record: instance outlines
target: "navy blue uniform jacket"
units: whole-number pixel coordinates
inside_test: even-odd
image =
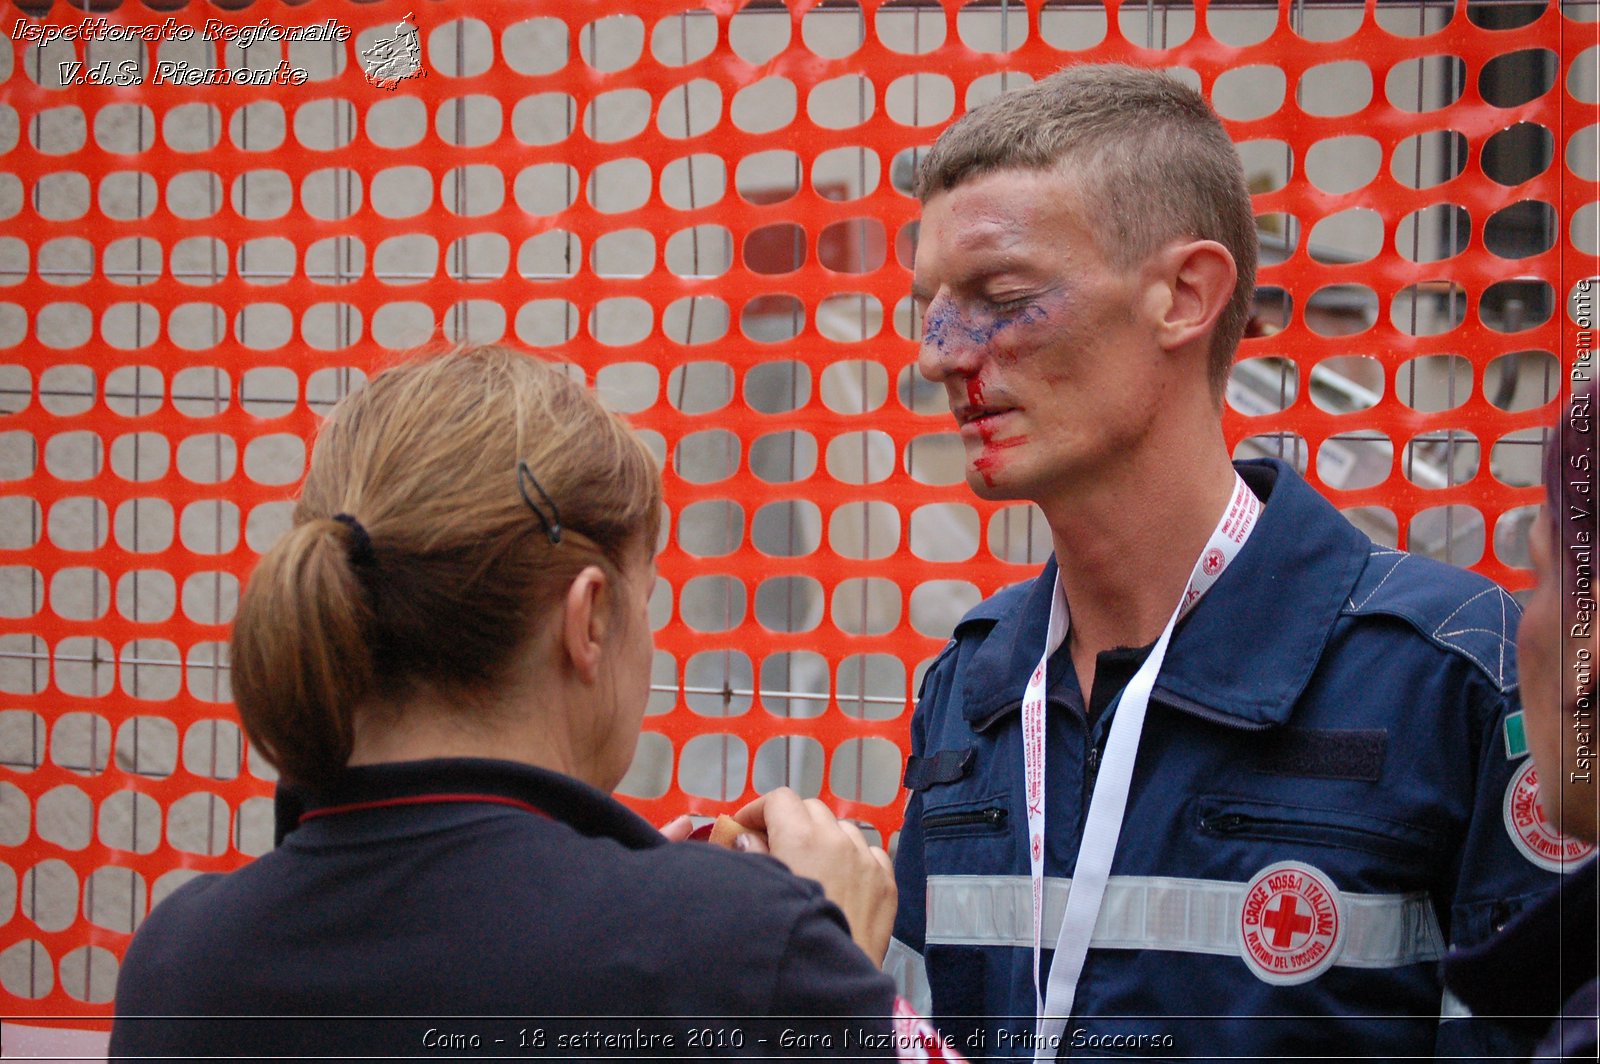
[[[1504,720],[1515,704],[1515,602],[1498,586],[1461,570],[1372,543],[1282,462],[1239,462],[1240,473],[1266,504],[1256,529],[1235,561],[1175,632],[1149,708],[1110,880],[1060,1055],[1125,1055],[1146,1059],[1487,1056],[1527,1053],[1532,1040],[1469,1012],[1443,990],[1438,963],[1450,948],[1479,945],[1558,881],[1520,846],[1505,812],[1527,758],[1505,741]],[[896,860],[901,902],[890,962],[911,989],[931,989],[931,1016],[956,1046],[975,1056],[1030,1057],[1035,1002],[1019,701],[1043,647],[1055,561],[1035,581],[1003,591],[970,611],[927,674],[913,722],[907,817]],[[1046,883],[1042,982],[1047,976],[1095,774],[1121,687],[1145,652],[1108,651],[1097,666],[1093,715],[1086,710],[1066,644],[1051,660],[1047,685]]]

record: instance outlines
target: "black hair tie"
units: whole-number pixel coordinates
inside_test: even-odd
[[[345,525],[350,531],[350,542],[348,548],[348,556],[352,565],[370,567],[376,565],[376,558],[371,539],[367,531],[355,517],[346,513],[334,514],[332,520]]]

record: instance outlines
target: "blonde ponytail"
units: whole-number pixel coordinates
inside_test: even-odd
[[[352,738],[351,711],[374,687],[373,656],[367,639],[372,619],[357,564],[352,559],[353,529],[331,520],[312,520],[291,529],[261,560],[244,590],[235,623],[233,669],[237,705],[248,736],[285,775],[307,782],[326,779],[344,766],[350,755]]]

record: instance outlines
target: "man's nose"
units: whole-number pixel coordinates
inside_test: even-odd
[[[930,303],[923,314],[918,360],[919,372],[931,382],[940,383],[953,376],[968,376],[976,372],[983,357],[983,345],[971,329],[967,327],[956,310],[945,299],[939,298]]]

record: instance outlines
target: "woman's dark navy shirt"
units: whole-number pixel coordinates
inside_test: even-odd
[[[851,941],[844,917],[814,882],[794,877],[776,861],[696,844],[668,844],[654,828],[608,796],[563,775],[505,761],[450,759],[356,768],[329,794],[294,796],[304,816],[275,849],[234,874],[198,876],[157,906],[137,932],[120,972],[110,1056],[199,1056],[413,1057],[422,1055],[591,1056],[757,1056],[790,1052],[863,1054],[861,1037],[887,1034],[894,988]]]

